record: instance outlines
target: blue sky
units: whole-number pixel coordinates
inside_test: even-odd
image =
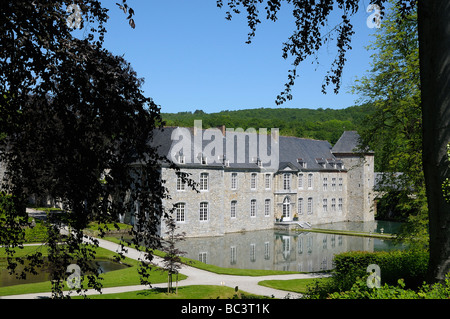
[[[123,55],[131,64],[139,77],[146,79],[143,88],[145,95],[150,97],[160,106],[162,112],[194,111],[199,108],[209,113],[224,110],[285,107],[294,108],[342,108],[354,105],[358,97],[349,93],[349,88],[357,77],[363,76],[370,66],[371,54],[365,47],[374,39],[369,35],[377,29],[369,29],[365,21],[370,14],[365,11],[369,0],[361,1],[361,9],[352,19],[356,33],[352,43],[353,50],[348,53],[346,66],[343,75],[341,92],[337,95],[333,93],[333,87],[329,87],[327,95],[321,94],[321,85],[335,55],[336,51],[334,42],[320,50],[319,64],[312,64],[313,59],[305,61],[298,70],[300,75],[292,92],[294,99],[276,107],[275,98],[282,91],[293,59],[282,59],[282,43],[287,40],[294,28],[291,12],[287,7],[281,11],[277,22],[267,21],[263,19],[251,44],[246,44],[248,29],[245,14],[237,15],[230,21],[225,19],[225,8],[217,9],[215,0],[128,0],[127,2],[135,11],[136,29],[129,27],[125,14],[115,5],[116,1],[105,0],[105,6],[110,8],[105,47],[117,55]],[[329,23],[330,28],[334,26],[333,19]],[[260,18],[266,18],[263,11]]]

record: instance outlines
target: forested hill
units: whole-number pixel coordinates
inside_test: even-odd
[[[247,109],[232,111],[223,111],[215,113],[206,113],[200,109],[193,112],[162,113],[163,120],[165,121],[167,126],[173,126],[192,127],[194,124],[194,120],[202,120],[202,128],[208,128],[223,125],[229,128],[243,128],[241,129],[253,128],[257,129],[262,128],[279,128],[281,135],[327,140],[332,144],[338,140],[344,130],[357,130],[362,124],[362,120],[371,112],[372,106],[367,105],[349,107],[342,109],[317,109],[269,108]]]

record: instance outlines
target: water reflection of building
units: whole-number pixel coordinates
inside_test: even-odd
[[[331,234],[307,232],[291,233],[270,230],[241,233],[234,233],[219,237],[188,238],[180,244],[180,249],[187,252],[186,257],[222,267],[231,268],[278,270],[289,271],[302,271],[307,272],[328,270],[333,268],[333,258],[335,254],[351,250],[357,250],[374,251],[374,241],[367,238],[346,236]]]

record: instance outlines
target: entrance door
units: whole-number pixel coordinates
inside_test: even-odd
[[[288,197],[286,197],[283,202],[283,221],[290,221],[291,219],[291,207],[290,198]]]

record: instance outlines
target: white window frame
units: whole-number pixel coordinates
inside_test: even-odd
[[[265,188],[266,190],[271,189],[271,174],[265,174]]]
[[[198,259],[200,262],[207,263],[207,257],[208,253],[206,252],[199,252],[199,257]]]
[[[238,173],[231,173],[231,188],[232,190],[236,190],[238,186]]]
[[[186,221],[186,203],[182,202],[175,204],[176,216],[176,222],[181,222],[181,223]]]
[[[299,189],[303,189],[304,185],[303,187],[304,180],[303,179],[304,175],[303,173],[299,173],[298,176],[298,187]]]
[[[264,214],[265,217],[267,217],[271,215],[271,200],[269,199],[265,199]]]
[[[207,202],[200,202],[199,207],[199,220],[205,222],[209,220],[209,203]]]
[[[185,189],[186,183],[184,182],[183,181],[181,177],[179,176],[175,177],[177,178],[176,183],[176,190],[179,191],[185,191]]]
[[[203,172],[201,173],[200,174],[200,184],[199,182],[200,191],[208,191],[209,189],[209,173]]]
[[[257,173],[253,173],[251,174],[250,185],[250,189],[252,190],[256,190],[257,188]]]
[[[250,202],[250,216],[251,218],[255,218],[256,217],[257,205],[256,199],[252,199]]]
[[[308,215],[312,215],[313,213],[313,198],[311,197],[310,196],[307,200],[307,213]]]
[[[299,215],[303,215],[303,198],[298,198],[298,202],[297,213]]]
[[[236,218],[237,216],[237,202],[238,201],[234,200],[232,202],[231,200],[230,207],[230,217],[232,218]]]
[[[292,190],[291,189],[291,174],[289,173],[284,173],[283,176],[283,190],[288,191]]]
[[[308,181],[307,179],[308,186],[307,184],[308,188],[309,189],[313,189],[314,185],[313,174],[311,173],[308,174]]]

